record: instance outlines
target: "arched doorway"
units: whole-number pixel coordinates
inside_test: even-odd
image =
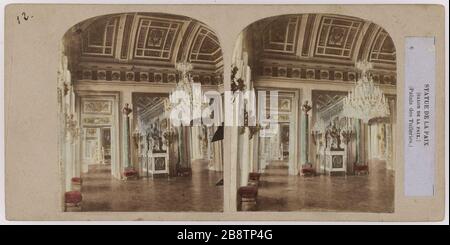
[[[200,146],[198,136],[191,137],[192,131],[190,126],[172,130],[168,125],[169,96],[176,88],[183,76],[176,64],[186,63],[193,67],[188,71],[189,83],[200,85],[202,93],[209,91],[223,92],[223,66],[222,51],[216,34],[208,25],[189,17],[160,13],[118,13],[90,18],[75,25],[67,31],[62,40],[60,76],[58,80],[60,128],[60,154],[62,162],[65,191],[78,190],[81,181],[81,192],[84,196],[84,211],[178,211],[182,210],[205,211],[221,211],[223,203],[223,188],[214,184],[222,178],[222,158],[205,159],[213,162],[201,167],[201,179],[211,179],[203,183],[191,184],[192,149]],[[147,190],[139,180],[147,179],[148,186],[162,192],[169,192],[169,179],[179,180],[179,190],[199,194],[200,198],[187,193],[166,193],[146,195],[144,202],[130,202],[126,204],[117,204],[116,196],[129,196],[127,192],[121,193],[123,185],[136,185],[132,191]],[[157,196],[171,195],[162,202],[156,202]],[[208,194],[216,197],[213,205],[209,205]],[[221,144],[214,144],[215,151],[221,151]],[[177,200],[184,196],[193,196],[190,200]],[[187,203],[178,207],[176,203]],[[146,199],[153,195],[155,199]],[[165,180],[157,180],[160,176]]]

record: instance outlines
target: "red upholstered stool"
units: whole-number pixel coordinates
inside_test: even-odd
[[[66,211],[81,211],[81,209],[82,195],[80,191],[70,191],[65,193],[65,207]]]
[[[125,180],[133,179],[137,179],[138,175],[138,172],[133,168],[128,168],[127,170],[126,168],[123,174]]]
[[[257,201],[258,187],[256,186],[244,186],[239,188],[238,193],[239,197],[241,202],[252,202],[256,203]]]
[[[306,164],[302,166],[300,174],[302,175],[300,176],[315,176],[316,174],[315,170],[312,165],[313,164]]]
[[[359,175],[363,174],[368,175],[369,173],[369,168],[367,164],[363,165],[359,165],[355,163],[354,164],[354,171],[355,175]]]

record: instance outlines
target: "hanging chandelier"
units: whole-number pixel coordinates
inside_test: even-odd
[[[192,115],[196,109],[202,110],[209,105],[203,98],[201,90],[201,84],[194,82],[190,73],[193,69],[193,65],[188,62],[181,62],[175,64],[175,69],[179,72],[180,76],[176,84],[175,90],[169,95],[169,104],[166,108],[167,111],[171,111],[175,107],[185,112],[189,112],[189,116],[190,115],[194,117],[197,115]]]
[[[343,113],[346,117],[360,119],[366,124],[370,119],[377,118],[388,117],[390,114],[389,105],[387,100],[380,88],[374,84],[372,78],[368,76],[368,71],[372,68],[372,64],[366,61],[356,62],[356,68],[361,71],[361,78],[357,81],[356,85],[343,101]]]
[[[176,70],[178,70],[181,74],[181,76],[178,82],[177,83],[176,89],[180,89],[185,91],[186,92],[191,93],[192,91],[192,86],[193,82],[191,77],[189,73],[193,68],[192,64],[187,62],[179,62],[181,63],[176,63]]]

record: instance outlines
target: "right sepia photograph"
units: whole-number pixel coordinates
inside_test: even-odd
[[[234,50],[232,64],[231,87],[233,91],[250,92],[256,95],[252,114],[245,110],[245,126],[240,126],[237,135],[237,163],[236,194],[238,211],[320,211],[390,213],[394,212],[395,172],[397,162],[396,149],[400,145],[396,140],[397,128],[396,48],[388,32],[377,24],[354,16],[314,13],[275,16],[259,20],[246,27],[237,38]],[[247,122],[252,119],[256,122],[251,125]]]

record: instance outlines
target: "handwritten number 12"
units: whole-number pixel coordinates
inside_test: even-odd
[[[31,18],[33,18],[33,16],[30,16],[28,15],[24,12],[22,12],[20,16],[19,14],[17,17],[18,24],[21,24],[21,21],[20,20],[22,19],[26,21],[27,21]]]

